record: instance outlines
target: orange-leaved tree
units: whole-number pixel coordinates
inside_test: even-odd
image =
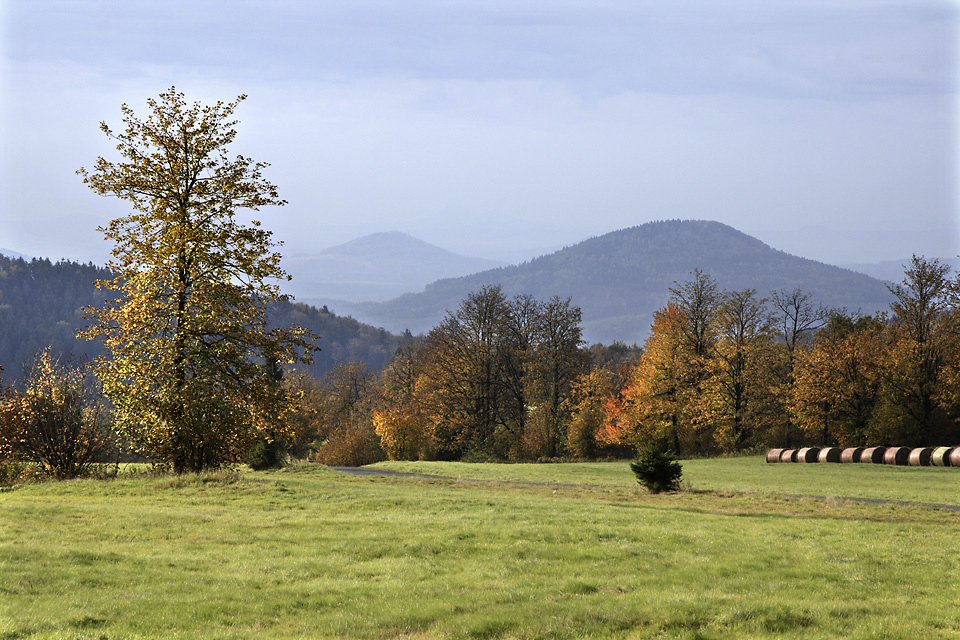
[[[583,460],[595,458],[601,451],[597,438],[604,424],[605,418],[605,404],[613,394],[615,374],[606,366],[598,366],[579,375],[571,383],[570,395],[564,400],[564,406],[570,417],[567,425],[565,446],[567,453],[576,459]]]
[[[686,382],[693,356],[692,352],[682,347],[685,342],[683,330],[687,320],[686,312],[673,302],[669,302],[665,307],[655,312],[650,334],[641,357],[628,371],[627,379],[618,399],[611,398],[607,405],[607,419],[598,436],[601,443],[642,447],[648,440],[662,441],[677,452],[683,448],[681,442],[690,436],[684,418],[689,398]]]
[[[402,345],[383,374],[383,382],[379,406],[373,410],[373,423],[376,434],[380,437],[381,445],[391,460],[415,460],[432,458],[435,448],[432,422],[421,405],[425,400],[427,393],[422,387],[427,380],[424,374],[423,352],[415,342],[409,342]]]

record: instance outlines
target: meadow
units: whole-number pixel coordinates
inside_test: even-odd
[[[769,465],[755,457],[683,461],[685,491],[651,496],[638,487],[626,463],[507,465],[389,462],[375,466],[429,477],[356,477],[316,465],[297,465],[278,472],[225,472],[177,477],[128,472],[116,479],[23,485],[0,493],[0,639],[41,638],[841,638],[960,638],[960,582],[960,513],[948,509],[855,502],[844,498],[960,506],[960,469],[885,467],[877,465]]]

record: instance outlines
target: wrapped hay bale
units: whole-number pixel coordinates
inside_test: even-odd
[[[951,452],[955,449],[952,447],[936,447],[931,455],[931,459],[930,464],[933,466],[950,466],[950,458]]]
[[[780,458],[780,462],[796,462],[797,458],[797,451],[793,449],[784,449],[781,453]]]
[[[886,451],[886,447],[871,447],[863,450],[861,454],[860,461],[862,463],[882,464],[884,459],[884,455]]]
[[[777,463],[781,462],[780,457],[784,449],[772,449],[767,452],[766,457],[766,463]]]
[[[910,449],[906,447],[891,447],[886,450],[883,459],[883,464],[890,465],[904,466],[908,464],[910,452]]]
[[[837,463],[841,462],[841,449],[836,447],[827,447],[820,450],[818,457],[818,462],[823,463]]]
[[[931,466],[931,458],[934,448],[926,447],[924,448],[915,448],[910,451],[908,458],[908,466]]]
[[[796,462],[813,463],[817,462],[820,449],[815,447],[805,447],[798,450]]]
[[[957,448],[953,448],[949,455],[949,466],[960,467],[960,447],[955,447]]]
[[[851,448],[846,448],[841,451],[840,461],[843,463],[857,463],[861,461],[861,455],[864,450],[862,447],[855,447]]]

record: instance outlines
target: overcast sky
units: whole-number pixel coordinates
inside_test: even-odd
[[[128,211],[121,201],[97,197],[74,173],[100,156],[117,159],[112,146],[97,127],[101,119],[119,130],[123,102],[145,115],[147,99],[174,85],[192,101],[226,101],[245,93],[235,151],[272,164],[267,174],[290,204],[259,215],[291,254],[306,254],[377,231],[399,230],[463,254],[510,260],[527,258],[607,232],[659,219],[710,219],[724,222],[790,253],[834,263],[898,260],[915,253],[946,258],[960,254],[960,190],[958,186],[960,5],[952,1],[783,0],[399,1],[393,0],[271,1],[0,0],[0,247],[35,255],[104,262],[110,249],[95,228]]]

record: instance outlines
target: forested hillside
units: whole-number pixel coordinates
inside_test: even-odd
[[[351,317],[337,315],[324,308],[319,309],[305,304],[286,302],[273,310],[274,323],[281,326],[299,325],[320,336],[318,344],[322,350],[314,355],[314,364],[308,368],[314,376],[322,376],[339,364],[362,363],[375,370],[381,370],[394,355],[400,344],[400,337],[380,328],[362,323]]]
[[[105,297],[94,285],[95,280],[113,277],[109,271],[91,264],[80,264],[68,261],[51,262],[47,259],[13,259],[0,255],[0,364],[3,368],[2,380],[8,384],[21,376],[25,365],[44,347],[51,346],[53,354],[60,357],[93,358],[103,353],[100,343],[75,339],[75,331],[86,324],[81,310],[85,305],[100,305]],[[316,354],[312,374],[323,375],[340,362],[363,362],[378,370],[391,358],[399,343],[399,338],[386,331],[363,324],[352,318],[339,316],[326,310],[295,303],[282,303],[273,311],[274,323],[283,326],[296,323],[319,335],[321,351]]]
[[[396,331],[425,332],[440,321],[447,309],[455,309],[462,298],[486,285],[501,285],[506,295],[529,294],[541,299],[570,297],[583,311],[584,338],[589,342],[643,342],[648,332],[655,311],[666,303],[670,287],[686,280],[698,268],[717,280],[722,288],[733,290],[752,288],[765,297],[773,290],[801,288],[822,305],[872,313],[887,307],[893,298],[882,282],[852,271],[787,254],[721,223],[705,221],[667,221],[650,223],[596,237],[520,265],[491,270],[469,276],[438,281],[419,294],[408,294],[383,304],[347,305],[341,308],[360,319]]]
[[[92,358],[103,353],[101,343],[76,340],[75,330],[84,325],[81,309],[85,306],[102,304],[104,296],[93,284],[95,280],[112,277],[110,272],[91,264],[80,264],[68,261],[52,262],[48,259],[13,259],[0,255],[0,353],[0,364],[3,368],[3,381],[10,382],[22,374],[24,366],[31,362],[40,349],[50,346],[54,355]]]

